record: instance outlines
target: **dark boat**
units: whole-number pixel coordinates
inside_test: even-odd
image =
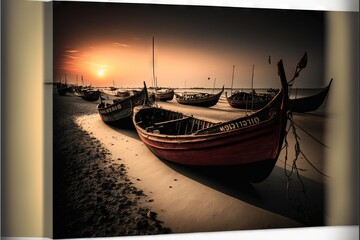
[[[108,124],[124,124],[130,122],[131,124],[131,118],[133,110],[135,106],[143,104],[146,96],[147,96],[147,91],[146,86],[144,81],[144,88],[140,91],[129,97],[120,99],[116,99],[112,104],[101,101],[97,107],[99,114],[104,122]]]
[[[172,89],[159,89],[161,90],[156,90],[155,93],[155,99],[159,101],[171,101],[173,99],[174,95],[174,90]]]
[[[67,80],[66,75],[65,73],[65,81],[66,82],[62,83],[61,78],[60,76],[60,80],[58,84],[57,82],[57,91],[60,96],[64,96],[66,93],[71,92],[72,92],[72,87],[67,84]]]
[[[59,84],[57,88],[57,91],[60,96],[63,96],[67,93],[72,92],[72,88],[66,84]]]
[[[216,94],[202,93],[183,93],[182,95],[176,94],[175,93],[176,99],[176,101],[181,104],[197,106],[208,107],[215,105],[218,101],[220,97],[224,90],[224,86],[223,86],[221,91],[220,92]]]
[[[317,110],[323,103],[327,96],[330,89],[333,78],[331,80],[327,87],[325,87],[322,91],[315,95],[301,98],[291,99],[289,101],[289,106],[290,108],[293,112],[302,113],[313,111]]]
[[[74,95],[80,97],[84,95],[84,91],[86,91],[78,87],[74,89]]]
[[[123,98],[131,96],[130,95],[130,91],[117,91],[115,94],[116,97],[120,97]]]
[[[86,90],[88,91],[84,91],[81,93],[83,94],[79,96],[85,100],[90,101],[97,101],[99,99],[101,92],[98,90],[94,91],[96,90]]]
[[[242,109],[247,109],[256,110],[260,109],[266,105],[272,100],[275,95],[276,92],[260,94],[253,91],[252,93],[242,92],[236,92],[229,97],[227,96],[227,92],[225,92],[226,98],[231,107]]]
[[[254,70],[255,66],[253,64],[252,73],[252,81],[251,86],[252,90],[249,94],[249,92],[238,92],[240,91],[235,92],[228,97],[226,91],[225,94],[227,101],[232,107],[241,109],[258,110],[264,107],[265,106],[272,100],[276,93],[276,90],[271,89],[271,91],[267,93],[263,93],[261,94],[256,92],[253,87],[254,75]],[[235,66],[233,66],[232,80],[231,89],[232,90],[233,83],[234,79],[234,72]]]
[[[281,149],[284,137],[287,120],[288,100],[288,87],[286,78],[283,67],[282,60],[278,64],[282,88],[270,102],[265,107],[251,115],[226,122],[217,123],[188,116],[181,113],[150,106],[137,107],[134,109],[133,122],[140,137],[145,144],[158,158],[179,164],[195,166],[219,168],[226,167],[232,168],[235,166],[245,170],[244,178],[249,181],[256,182],[260,182],[269,176],[276,162]]]

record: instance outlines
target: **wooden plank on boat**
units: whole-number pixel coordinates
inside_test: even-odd
[[[184,117],[182,118],[176,119],[160,122],[154,123],[155,126],[164,125],[172,123],[174,123],[185,120],[191,118],[189,117]]]

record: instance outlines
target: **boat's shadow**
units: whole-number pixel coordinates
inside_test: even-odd
[[[106,126],[119,133],[121,133],[121,134],[134,139],[137,140],[141,141],[141,140],[139,136],[136,131],[135,127],[132,122],[128,122],[130,123],[114,124],[106,124]]]
[[[287,178],[284,173],[284,169],[276,165],[269,177],[261,183],[250,183],[243,180],[241,174],[237,174],[232,168],[215,171],[201,168],[197,168],[180,165],[165,161],[162,162],[174,170],[200,183],[225,194],[242,201],[260,208],[292,219],[307,226],[324,226],[324,188],[323,184],[302,176],[301,180],[304,184],[306,193],[304,193],[301,183],[296,177],[291,180],[290,187],[287,187]]]

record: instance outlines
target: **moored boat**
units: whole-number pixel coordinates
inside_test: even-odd
[[[244,92],[236,92],[232,94],[232,95],[228,97],[226,91],[225,94],[226,98],[231,107],[237,108],[241,109],[256,110],[260,109],[266,105],[272,100],[275,95],[275,93],[277,92],[260,94],[253,91],[252,93]]]
[[[101,92],[98,90],[86,90],[88,91],[84,91],[81,93],[83,94],[79,96],[85,100],[90,101],[97,101],[99,99]]]
[[[169,88],[168,89],[164,89],[158,88],[157,83],[158,85],[157,78],[155,75],[155,40],[153,36],[152,41],[152,68],[153,80],[152,78],[153,83],[155,86],[154,92],[152,92],[150,97],[155,101],[155,100],[162,101],[170,101],[173,99],[174,95],[174,90]]]
[[[60,96],[63,96],[67,93],[72,92],[72,87],[71,87],[66,84],[62,84],[58,85],[57,91]]]
[[[249,181],[258,182],[264,180],[271,172],[276,162],[281,149],[285,133],[287,119],[288,101],[288,87],[282,63],[281,60],[278,65],[281,76],[282,89],[276,95],[265,107],[251,115],[239,118],[226,122],[220,122],[218,123],[200,119],[177,112],[151,106],[135,107],[133,117],[133,122],[138,133],[141,139],[145,144],[155,155],[161,159],[180,164],[193,166],[214,167],[230,167],[237,166],[246,169],[244,177]]]
[[[61,78],[60,76],[60,80],[58,84],[57,82],[57,91],[60,96],[64,96],[66,93],[71,92],[72,92],[72,87],[67,84],[67,80],[66,75],[65,73],[65,83],[62,83]]]
[[[197,106],[208,107],[214,106],[218,101],[220,97],[224,90],[224,86],[223,86],[221,91],[220,92],[216,94],[204,93],[185,93],[181,94],[183,95],[175,94],[176,98],[176,101],[181,104]]]
[[[115,96],[117,97],[126,98],[124,97],[129,97],[130,95],[130,91],[126,91],[128,90],[124,91],[116,91]]]
[[[144,88],[140,91],[126,98],[118,99],[111,104],[103,101],[101,101],[97,107],[98,112],[104,122],[108,124],[126,124],[131,123],[131,118],[133,110],[135,106],[143,104],[146,96],[147,96],[147,91],[146,86],[144,81]]]
[[[80,97],[84,95],[84,91],[86,91],[80,88],[75,88],[74,91],[74,95]]]
[[[173,99],[174,95],[174,90],[172,89],[159,89],[161,90],[156,90],[155,93],[155,99],[159,101],[171,101]]]
[[[273,98],[275,96],[276,90],[271,89],[271,91],[267,93],[258,93],[254,90],[253,86],[254,78],[254,71],[255,67],[253,64],[252,73],[252,78],[251,87],[252,91],[250,93],[241,91],[241,92],[237,91],[233,93],[232,92],[233,83],[234,79],[234,72],[235,66],[233,66],[232,80],[231,89],[231,96],[227,97],[227,92],[225,92],[226,99],[230,106],[241,109],[252,110],[257,110],[262,108],[270,102]]]
[[[333,79],[331,79],[328,85],[328,86],[323,89],[318,93],[314,95],[306,97],[291,99],[289,101],[289,106],[290,108],[293,112],[302,113],[313,111],[317,110],[323,103],[327,96],[330,89],[331,85]]]

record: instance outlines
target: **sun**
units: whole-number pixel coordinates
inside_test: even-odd
[[[103,77],[105,73],[103,69],[99,69],[97,72],[98,77],[102,78]]]

